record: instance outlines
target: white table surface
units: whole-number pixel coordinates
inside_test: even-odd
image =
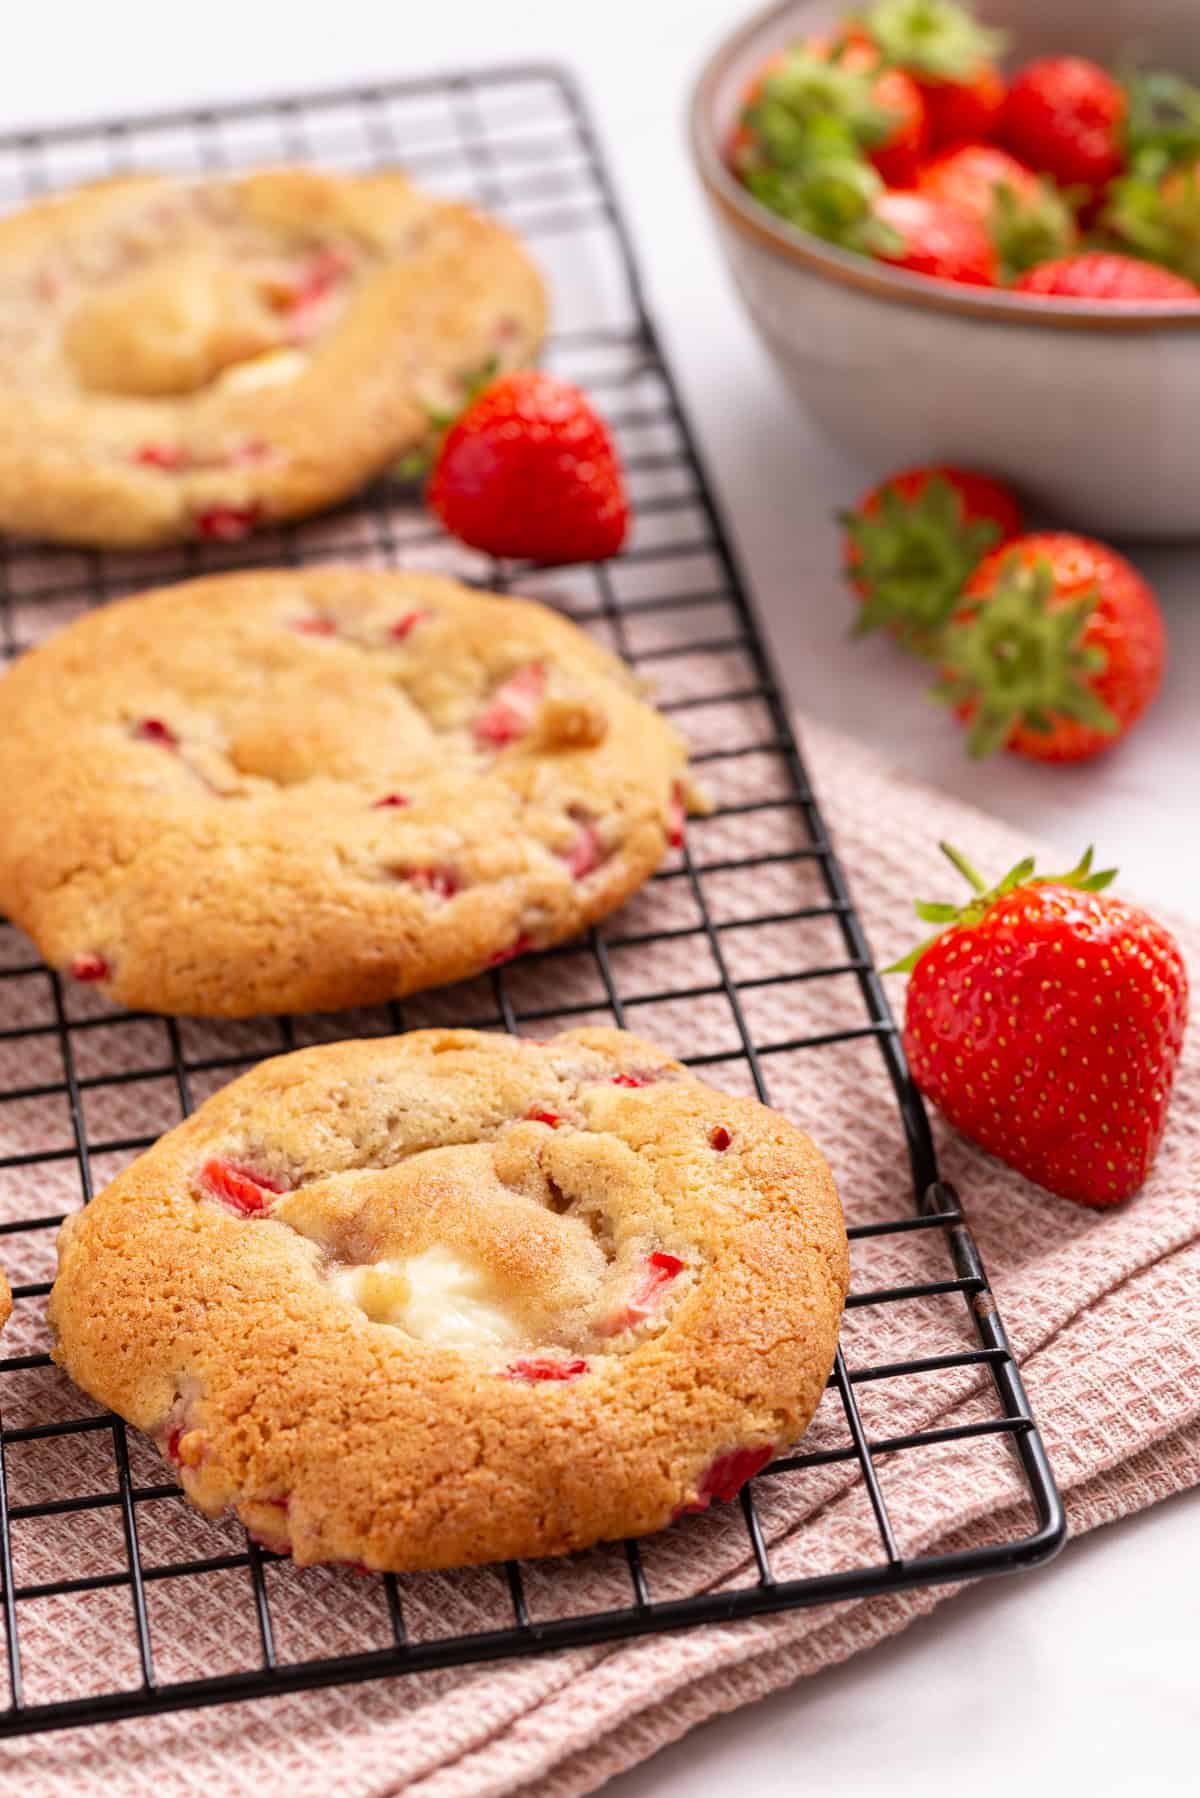
[[[682,97],[704,49],[745,10],[744,0],[461,0],[440,7],[343,0],[330,5],[212,0],[198,8],[111,0],[103,6],[20,6],[8,22],[2,82],[5,126],[411,73],[500,58],[551,57],[571,64],[586,86],[632,222],[654,305],[794,702],[880,748],[909,770],[1072,850],[1091,839],[1144,896],[1195,911],[1200,884],[1200,727],[1195,688],[1200,668],[1200,552],[1136,552],[1165,602],[1173,669],[1155,710],[1118,754],[1085,768],[1057,771],[1005,760],[977,769],[961,758],[953,724],[921,698],[921,683],[883,643],[849,646],[830,513],[861,486],[861,472],[814,436],[781,389],[725,279],[683,148]],[[1200,1495],[1191,1494],[1068,1548],[1050,1569],[959,1596],[898,1640],[755,1707],[708,1725],[608,1788],[617,1798],[701,1798],[738,1789],[765,1798],[807,1787],[857,1794],[996,1797],[1029,1783],[1061,1795],[1195,1793]]]

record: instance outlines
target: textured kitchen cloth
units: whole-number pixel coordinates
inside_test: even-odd
[[[514,1792],[552,1798],[588,1793],[712,1714],[744,1704],[894,1634],[948,1595],[942,1591],[901,1595],[486,1668],[451,1671],[0,1744],[0,1780],[33,1798],[101,1788],[113,1798],[230,1796],[478,1798]],[[960,1187],[1077,1532],[1125,1515],[1200,1480],[1200,1031],[1189,1035],[1166,1140],[1146,1191],[1113,1213],[1090,1213],[1044,1195],[943,1131],[943,1172]],[[804,746],[878,963],[887,963],[913,940],[912,894],[941,895],[954,884],[934,845],[949,836],[987,871],[1000,872],[1031,846],[1008,828],[887,770],[860,747],[809,726]],[[895,1213],[906,1170],[874,1042],[768,1060],[774,1097],[810,1128],[830,1153],[852,1222]],[[881,1481],[903,1552],[981,1542],[1028,1522],[1007,1451],[993,1437],[882,1458]],[[860,1480],[842,1463],[755,1487],[778,1578],[878,1559],[878,1544]],[[129,1654],[128,1592],[113,1591],[110,1619],[61,1599],[26,1633],[30,1699],[101,1689]],[[188,1677],[247,1662],[248,1644],[236,1640],[246,1595],[212,1590],[213,1579],[246,1580],[230,1574],[151,1585],[151,1626],[161,1677]],[[276,1646],[283,1659],[370,1645],[378,1582],[282,1565],[267,1570],[271,1593],[294,1632]],[[874,1438],[991,1414],[988,1381],[970,1368],[859,1387],[865,1423]],[[849,1365],[972,1344],[958,1296],[849,1312],[843,1338]],[[746,1579],[746,1537],[727,1513],[710,1512],[643,1545],[654,1596],[695,1588],[698,1561],[712,1581]],[[405,1582],[405,1613],[415,1634],[494,1625],[504,1617],[490,1572]],[[238,1532],[198,1523],[175,1500],[140,1507],[144,1561],[239,1549]],[[856,1287],[941,1277],[939,1231],[855,1244]],[[45,1520],[42,1538],[19,1543],[18,1580],[51,1579],[106,1551],[71,1518]],[[817,980],[787,999],[794,1035],[860,1018],[853,993],[828,997]],[[602,1552],[573,1564],[578,1605],[621,1601],[614,1561]],[[845,1425],[827,1402],[812,1426],[815,1444],[844,1440]],[[677,1020],[691,1049],[719,1026],[694,1007]],[[1171,919],[1192,968],[1200,967],[1200,929]],[[71,1490],[72,1468],[63,1459],[42,1469],[48,1490]],[[529,1569],[530,1605],[549,1601],[554,1575]],[[162,1479],[146,1449],[131,1435],[137,1478]],[[98,1437],[74,1436],[61,1454],[101,1453]],[[737,875],[762,898],[769,871]],[[762,1041],[781,1035],[767,1016],[752,1021]],[[669,1019],[637,1023],[670,1043]]]

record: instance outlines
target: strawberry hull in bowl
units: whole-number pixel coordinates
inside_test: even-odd
[[[1054,294],[932,278],[834,245],[793,226],[753,198],[729,167],[728,152],[749,88],[771,56],[799,41],[828,34],[845,7],[794,0],[751,19],[712,54],[696,85],[690,114],[693,152],[731,272],[756,327],[790,385],[827,432],[878,474],[903,464],[952,461],[986,469],[1015,483],[1032,502],[1079,529],[1141,538],[1178,539],[1200,535],[1194,466],[1200,455],[1200,303],[1183,298],[1152,302],[1064,299]],[[1026,0],[981,0],[980,15],[1010,35],[1009,69],[1035,56],[1077,54],[1117,66],[1135,47],[1139,64],[1200,77],[1200,47],[1191,0],[1107,0],[1103,8],[1081,1],[1048,7]]]

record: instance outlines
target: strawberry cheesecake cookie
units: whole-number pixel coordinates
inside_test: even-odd
[[[585,1028],[540,1044],[467,1031],[433,1031],[311,1048],[264,1063],[210,1099],[63,1226],[50,1312],[58,1361],[83,1389],[156,1439],[193,1503],[212,1516],[232,1508],[258,1541],[305,1564],[340,1561],[399,1571],[559,1553],[658,1528],[735,1491],[807,1427],[830,1372],[847,1281],[847,1239],[826,1161],[801,1129],[754,1101],[714,1091],[653,1045],[616,1030]]]
[[[240,573],[177,585],[95,610],[19,660],[0,683],[0,908],[31,934],[51,964],[130,1008],[218,1016],[331,1009],[374,1003],[463,977],[569,937],[622,904],[680,839],[689,789],[683,739],[646,703],[625,667],[571,624],[539,604],[484,594],[442,577],[344,568]]]
[[[290,166],[229,178],[122,177],[41,201],[0,221],[0,529],[80,544],[137,547],[191,539],[235,539],[264,523],[308,514],[349,494],[429,435],[431,410],[455,410],[482,367],[517,365],[532,358],[541,342],[546,307],[541,279],[519,242],[499,222],[421,192],[397,172],[348,175]]]

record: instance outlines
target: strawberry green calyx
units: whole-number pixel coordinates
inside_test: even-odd
[[[786,170],[769,167],[748,170],[743,177],[747,188],[761,203],[796,227],[832,243],[868,255],[897,253],[901,247],[898,234],[873,215],[872,203],[884,190],[884,183],[873,167],[851,145],[838,154],[815,155],[809,163]]]
[[[967,79],[1005,50],[1007,33],[981,26],[966,8],[950,0],[879,0],[861,18],[861,26],[881,51],[886,62],[900,67],[928,82],[953,82]]]
[[[1123,130],[1127,163],[1134,175],[1155,182],[1171,169],[1200,159],[1200,89],[1173,72],[1135,73],[1125,79],[1127,106]]]
[[[893,629],[906,647],[927,655],[933,652],[940,631],[955,610],[967,580],[984,555],[1000,541],[1000,527],[992,520],[963,521],[961,499],[949,482],[939,477],[931,480],[917,498],[908,498],[884,486],[876,513],[845,512],[838,517],[857,555],[847,576],[866,596],[852,627],[854,636],[864,635],[883,626]]]
[[[441,408],[430,405],[424,407],[430,428],[425,442],[405,454],[391,468],[392,478],[401,483],[414,484],[423,481],[432,470],[442,440],[448,431],[500,373],[500,361],[493,355],[477,368],[466,372],[457,378],[462,394],[461,402],[454,408]]]
[[[1042,179],[1037,200],[1018,195],[1013,188],[1004,183],[996,185],[988,229],[1000,259],[1002,278],[1010,282],[1029,268],[1064,257],[1075,247],[1079,234],[1075,213],[1067,197],[1052,181]]]
[[[886,142],[895,127],[896,114],[876,103],[873,92],[876,77],[797,46],[767,78],[757,99],[746,109],[743,120],[762,159],[779,170],[809,165],[822,151],[821,135],[833,121],[851,145],[870,149]]]
[[[1108,667],[1105,650],[1084,640],[1098,594],[1088,591],[1069,601],[1055,603],[1055,575],[1048,558],[1024,566],[1016,556],[1006,559],[994,588],[979,600],[967,598],[963,611],[946,626],[939,648],[944,671],[930,696],[965,712],[972,719],[966,747],[973,758],[981,758],[1002,747],[1016,726],[1049,735],[1056,719],[1069,718],[1108,735],[1118,731],[1118,721],[1093,688],[1092,679]]]
[[[1195,166],[1177,171],[1162,182],[1135,173],[1113,182],[1110,199],[1100,222],[1105,230],[1117,238],[1126,251],[1166,267],[1200,285],[1200,177]]]
[[[1051,885],[1072,887],[1080,891],[1097,892],[1107,887],[1116,877],[1117,869],[1093,870],[1093,848],[1089,846],[1075,867],[1064,874],[1036,875],[1034,857],[1027,857],[1018,863],[998,882],[990,887],[969,861],[951,845],[941,841],[938,848],[972,887],[972,897],[963,905],[940,902],[915,902],[915,913],[922,921],[937,924],[939,928],[904,957],[882,971],[886,973],[911,972],[928,949],[950,929],[975,927],[996,903],[1018,888],[1028,885]]]

